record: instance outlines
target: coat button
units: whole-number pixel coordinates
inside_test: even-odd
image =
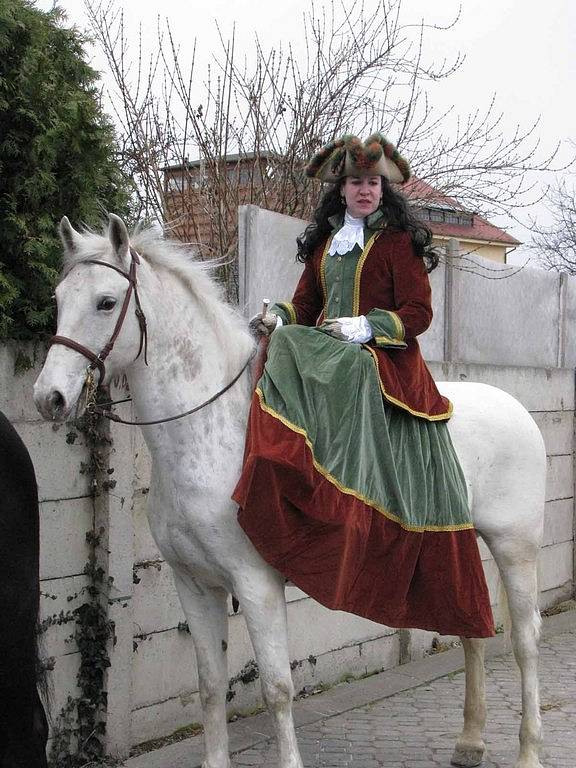
[[[337,259],[338,262],[341,262],[342,260],[342,256],[338,256]]]
[[[335,300],[336,303],[339,303],[340,300],[339,297],[336,297]]]

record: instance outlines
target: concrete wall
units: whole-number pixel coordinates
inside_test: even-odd
[[[303,265],[295,260],[296,248],[296,239],[305,229],[307,222],[270,211],[265,211],[253,205],[239,207],[239,235],[238,239],[239,277],[239,303],[248,318],[261,311],[263,297],[268,297],[274,300],[288,298],[300,275]]]
[[[454,269],[447,269],[447,289],[452,291],[452,305],[451,316],[446,318],[452,329],[452,359],[460,361],[549,368],[558,366],[560,361],[559,332],[561,326],[560,277],[557,273],[488,263],[473,255],[464,262],[460,259],[454,259]]]
[[[434,320],[430,329],[420,337],[421,350],[428,361],[454,361],[506,366],[559,367],[573,368],[576,364],[576,278],[540,270],[495,263],[473,253],[459,253],[458,244],[453,240],[454,251],[444,254],[439,267],[430,274],[433,297]],[[248,316],[259,311],[264,296],[277,300],[290,299],[303,266],[295,261],[296,246],[295,239],[305,228],[306,222],[260,209],[253,205],[239,208],[241,241],[239,247],[240,303]]]
[[[104,460],[117,484],[94,501],[82,464],[90,459],[81,435],[71,425],[57,426],[40,421],[31,400],[31,388],[38,370],[14,377],[14,356],[10,347],[0,347],[0,407],[15,424],[32,454],[39,481],[41,509],[43,616],[73,608],[79,598],[68,601],[86,582],[83,570],[88,554],[84,533],[102,526],[107,531],[101,556],[106,570],[114,577],[109,612],[116,625],[116,644],[109,649],[112,665],[107,678],[108,701],[107,736],[111,753],[125,753],[130,745],[161,736],[201,719],[196,668],[190,636],[182,629],[183,618],[168,566],[162,560],[150,536],[145,511],[149,477],[149,458],[139,430],[112,424]],[[436,379],[484,381],[509,391],[529,409],[543,432],[548,454],[548,473],[545,540],[541,555],[541,606],[546,607],[573,595],[574,492],[573,465],[574,386],[576,310],[576,281],[525,269],[504,280],[483,280],[480,274],[501,278],[508,268],[474,259],[448,267],[441,265],[431,276],[436,320],[422,339],[423,349]],[[296,690],[388,668],[423,654],[431,645],[432,633],[396,631],[350,615],[327,611],[294,587],[287,588],[291,651]],[[240,257],[241,301],[248,316],[260,310],[262,297],[289,298],[302,266],[294,263],[294,240],[306,223],[247,206],[240,211]],[[78,655],[67,624],[48,629],[44,651],[56,659],[50,675],[54,691],[54,713],[58,712],[69,692],[74,694]],[[233,679],[254,656],[241,614],[233,615],[230,605],[229,678]],[[229,711],[249,711],[261,705],[259,682],[235,683]],[[494,603],[497,598],[497,572],[487,550],[481,551]]]

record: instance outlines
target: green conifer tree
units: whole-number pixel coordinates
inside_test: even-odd
[[[127,214],[127,184],[115,160],[114,131],[99,102],[96,72],[86,63],[82,35],[75,29],[65,28],[61,10],[39,11],[30,0],[0,0],[0,340],[10,338],[18,340],[41,339],[52,332],[54,310],[51,298],[59,270],[61,251],[56,226],[64,213],[76,224],[96,225],[108,210]]]

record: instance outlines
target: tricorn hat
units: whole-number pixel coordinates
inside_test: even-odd
[[[335,182],[347,176],[383,175],[391,182],[404,183],[409,179],[411,174],[408,162],[400,154],[394,145],[390,142],[380,133],[374,133],[363,143],[358,137],[351,135],[345,135],[328,143],[314,155],[305,170],[307,176],[330,182]]]

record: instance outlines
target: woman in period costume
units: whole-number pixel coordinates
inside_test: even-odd
[[[252,399],[243,472],[234,494],[242,527],[265,559],[309,595],[330,608],[349,611],[392,627],[415,627],[471,637],[485,637],[494,634],[490,603],[468,505],[466,484],[446,426],[453,406],[441,396],[422,358],[416,337],[427,329],[433,316],[426,264],[435,259],[426,252],[432,234],[411,215],[405,198],[390,185],[409,179],[409,165],[383,136],[376,134],[363,143],[350,135],[330,143],[311,160],[306,174],[334,184],[324,196],[299,245],[298,257],[306,265],[291,302],[275,304],[264,318],[258,315],[252,323],[271,337],[265,367]]]

